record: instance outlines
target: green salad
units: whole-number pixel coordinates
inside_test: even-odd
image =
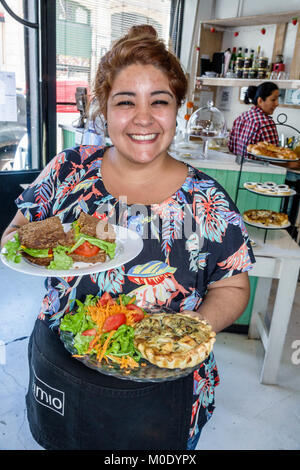
[[[60,323],[60,332],[68,332],[72,334],[73,338],[73,345],[78,355],[95,355],[100,362],[104,358],[120,363],[122,358],[126,359],[128,364],[138,363],[141,358],[141,353],[134,347],[134,327],[128,324],[128,318],[135,322],[140,321],[145,315],[145,311],[134,304],[136,298],[125,295],[119,295],[119,297],[114,299],[108,293],[104,293],[101,297],[97,296],[87,295],[83,303],[76,298],[77,309],[75,313],[69,313],[64,316]],[[89,312],[90,306],[94,307],[95,317],[96,319],[98,310],[102,321],[95,320]],[[102,316],[103,312],[107,312],[104,320]]]

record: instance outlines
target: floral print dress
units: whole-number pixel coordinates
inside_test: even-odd
[[[47,290],[38,317],[56,332],[61,318],[75,307],[75,299],[83,300],[87,294],[100,295],[108,291],[113,297],[123,293],[136,296],[139,307],[151,304],[165,306],[175,311],[194,310],[199,308],[209,285],[214,282],[249,270],[254,259],[248,235],[241,217],[232,201],[221,186],[213,179],[187,164],[187,177],[181,188],[162,203],[149,206],[127,205],[125,201],[116,199],[106,191],[101,175],[102,158],[105,148],[94,146],[80,146],[62,152],[52,159],[39,176],[15,201],[18,207],[29,221],[41,220],[54,215],[59,217],[62,223],[70,223],[77,219],[82,211],[136,231],[142,236],[144,244],[141,252],[137,257],[126,264],[108,271],[79,277],[47,278],[46,284]],[[219,381],[217,367],[212,353],[194,374],[193,401],[188,449],[195,448],[202,427],[212,414],[214,407],[214,390]]]

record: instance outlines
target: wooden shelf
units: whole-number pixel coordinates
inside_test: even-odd
[[[215,86],[232,87],[247,87],[251,85],[256,86],[264,82],[271,81],[268,79],[261,80],[259,79],[246,79],[224,78],[213,78],[197,77],[197,81],[200,80],[203,85]],[[285,89],[300,89],[300,80],[276,80],[272,81],[280,88]]]
[[[262,25],[287,23],[291,21],[295,17],[300,18],[300,10],[286,12],[273,14],[252,16],[239,17],[218,19],[206,20],[201,23],[211,26],[217,26],[226,28],[235,27]]]

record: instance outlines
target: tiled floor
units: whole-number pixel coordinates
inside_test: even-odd
[[[259,340],[249,340],[246,335],[227,333],[218,334],[215,346],[215,354],[222,382],[216,390],[216,408],[213,416],[204,429],[197,449],[224,449],[228,450],[263,449],[269,450],[282,449],[300,449],[299,431],[300,427],[300,365],[293,364],[291,357],[295,351],[292,347],[293,342],[300,339],[300,284],[299,284],[284,349],[278,386],[261,385],[259,379],[263,356],[263,346]],[[27,353],[28,338],[33,327],[44,289],[42,278],[25,275],[9,270],[1,263],[0,268],[1,297],[0,301],[0,450],[37,450],[42,448],[32,439],[26,417],[25,400],[28,378]]]

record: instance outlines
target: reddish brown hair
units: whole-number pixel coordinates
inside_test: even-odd
[[[177,106],[180,107],[185,98],[187,90],[187,80],[179,61],[175,55],[168,51],[163,41],[158,38],[155,29],[149,25],[139,25],[132,27],[126,35],[117,41],[112,47],[100,60],[95,78],[94,87],[94,98],[99,102],[99,108],[96,112],[101,113],[106,117],[107,102],[109,94],[111,90],[114,79],[119,72],[126,67],[133,64],[152,65],[158,68],[168,77],[170,87],[176,98]]]

